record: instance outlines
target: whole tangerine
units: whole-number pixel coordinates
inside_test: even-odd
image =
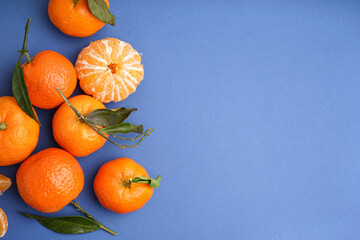
[[[67,35],[77,37],[87,37],[93,35],[103,27],[105,23],[95,17],[91,12],[88,6],[88,0],[77,0],[76,3],[72,0],[50,0],[48,7],[48,14],[51,21],[60,31]],[[104,0],[108,7],[109,8],[109,0]]]
[[[132,183],[131,180],[137,177],[150,177],[143,167],[132,159],[123,157],[108,162],[101,166],[94,180],[94,191],[101,205],[106,208],[114,212],[121,214],[132,212],[141,208],[151,199],[154,190],[148,184],[140,183]]]
[[[60,146],[75,156],[80,157],[85,157],[101,148],[105,144],[106,140],[78,117],[70,107],[64,102],[55,113],[52,122],[53,130],[53,134],[56,141]],[[105,106],[99,101],[92,97],[85,95],[79,95],[69,99],[70,103],[84,116],[97,109],[105,109]]]
[[[56,148],[48,148],[33,155],[23,162],[17,171],[16,178],[17,185],[20,195],[27,204],[38,211],[48,213],[56,212],[60,210],[78,196],[82,190],[84,185],[84,175],[81,167],[76,159],[70,154],[64,150]]]
[[[40,52],[33,57],[30,63],[26,62],[22,65],[25,81],[27,86],[31,102],[34,106],[45,109],[51,109],[57,107],[64,101],[56,89],[59,87],[66,97],[70,97],[75,89],[77,82],[77,76],[73,64],[64,56],[56,52],[48,50],[44,51]]]
[[[37,145],[39,137],[40,127],[38,123],[24,112],[17,103],[14,97],[4,96],[0,98],[0,166],[6,166],[15,164],[20,162],[26,159],[33,151]]]

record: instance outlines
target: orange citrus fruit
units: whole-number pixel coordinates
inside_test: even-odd
[[[49,17],[52,23],[61,31],[65,34],[76,37],[87,37],[93,35],[103,27],[105,23],[93,16],[88,6],[88,0],[77,0],[76,5],[73,0],[49,0],[48,11]],[[105,0],[106,3],[109,9],[109,1]]]
[[[140,54],[129,44],[114,38],[107,38],[93,42],[87,47],[82,50],[79,55],[75,66],[76,72],[79,79],[81,88],[88,94],[105,103],[112,101],[121,101],[125,99],[136,90],[137,86],[143,79],[144,72]]]
[[[8,227],[8,222],[7,217],[4,211],[0,207],[0,238],[4,236],[6,234]]]
[[[31,102],[34,106],[45,109],[49,109],[57,107],[64,101],[56,89],[58,88],[63,92],[66,97],[70,97],[76,87],[77,81],[76,73],[73,65],[67,58],[56,52],[48,50],[45,50],[35,55],[30,63],[26,62],[22,65],[23,71]]]
[[[16,101],[14,97],[4,96],[0,98],[0,166],[6,166],[15,164],[20,162],[24,160],[32,153],[36,146],[38,142],[40,129],[39,124],[25,113],[19,106]]]
[[[64,102],[59,108],[54,115],[52,124],[53,126],[53,134],[56,141],[60,146],[75,156],[82,157],[89,155],[99,149],[105,144],[106,140],[83,121],[79,119],[72,109]],[[87,95],[79,95],[69,99],[72,105],[84,116],[85,116],[95,109],[104,109],[105,107],[101,102]]]
[[[39,211],[49,213],[56,212],[60,210],[78,196],[82,190],[84,185],[84,175],[81,167],[75,158],[70,154],[64,150],[56,148],[48,148],[33,155],[23,162],[19,168],[16,175],[16,180],[18,189],[21,196],[26,203],[33,208]]]
[[[138,177],[150,177],[143,167],[131,159],[129,158],[119,158],[108,162],[101,166],[94,180],[94,190],[97,197],[102,206],[116,213],[127,213],[141,209],[152,196],[153,190],[148,184],[140,183],[131,183],[131,179]]]

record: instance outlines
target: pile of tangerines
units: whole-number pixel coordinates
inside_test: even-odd
[[[119,130],[116,126],[90,124],[84,120],[88,114],[101,109],[106,110],[104,103],[122,101],[135,91],[138,85],[142,81],[144,73],[140,54],[129,44],[114,38],[107,38],[93,42],[81,51],[74,66],[67,58],[56,52],[48,50],[40,52],[31,59],[27,51],[23,51],[27,61],[21,65],[28,96],[33,106],[44,109],[52,109],[60,106],[53,117],[52,126],[54,138],[61,148],[50,148],[31,155],[38,142],[40,129],[40,125],[35,119],[24,112],[17,98],[8,96],[0,97],[0,166],[7,166],[22,162],[16,174],[17,187],[20,195],[27,204],[38,211],[46,213],[57,212],[77,197],[84,187],[84,174],[81,167],[75,157],[82,157],[87,156],[101,148],[112,134],[111,128]],[[108,209],[117,213],[126,213],[137,210],[145,205],[152,195],[156,180],[152,179],[141,165],[128,158],[118,158],[104,164],[99,170],[95,178],[93,186],[96,195],[101,205]],[[90,1],[86,0],[50,0],[48,7],[49,18],[56,27],[67,35],[78,37],[86,37],[95,33],[105,25],[105,21],[89,8]],[[6,233],[7,223],[5,212],[0,208],[0,237]],[[12,180],[0,174],[0,191],[4,191],[10,187]],[[70,98],[77,84],[77,78],[82,89],[88,95],[80,95]],[[114,109],[101,116],[106,120],[106,116],[119,109]],[[110,127],[109,131],[101,133],[103,127]],[[108,10],[109,6],[108,0],[101,0],[105,2]]]

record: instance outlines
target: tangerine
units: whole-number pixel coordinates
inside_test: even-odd
[[[60,146],[72,154],[77,157],[82,157],[87,156],[99,149],[105,144],[106,140],[78,117],[72,109],[64,102],[55,113],[53,119],[52,126],[53,124],[53,134],[56,141]],[[105,107],[101,102],[92,97],[85,95],[79,95],[69,99],[70,103],[84,116],[85,116],[95,109],[104,109]]]
[[[87,37],[93,35],[103,27],[105,23],[95,17],[91,12],[88,6],[88,0],[77,0],[76,3],[72,0],[50,0],[48,7],[48,14],[51,21],[61,32],[70,36],[79,37]],[[109,0],[104,0],[108,7],[109,9]]]
[[[76,72],[71,62],[64,56],[56,52],[48,50],[40,52],[33,57],[31,62],[25,62],[22,66],[25,80],[28,90],[31,102],[34,106],[45,109],[51,109],[60,105],[64,101],[58,92],[57,87],[61,90],[68,99],[75,89],[77,82]]]
[[[24,112],[17,103],[14,97],[4,96],[0,98],[0,166],[7,166],[15,164],[20,162],[26,159],[33,151],[37,145],[39,137],[40,127],[38,123]]]
[[[76,159],[69,153],[64,150],[56,148],[48,148],[33,155],[23,162],[17,171],[16,178],[17,185],[20,195],[27,204],[38,211],[49,213],[56,212],[60,210],[78,196],[82,190],[84,185],[84,175],[81,167]]]
[[[87,47],[82,50],[78,56],[75,67],[78,78],[80,82],[80,86],[84,92],[94,97],[104,103],[121,101],[125,99],[136,90],[138,84],[142,81],[144,74],[143,66],[141,63],[141,55],[127,43],[114,38],[107,38],[93,42]]]
[[[153,189],[148,184],[140,183],[131,183],[131,180],[137,177],[150,177],[143,167],[132,159],[123,157],[108,162],[101,166],[94,180],[94,191],[101,205],[106,208],[114,212],[122,214],[138,210],[144,206],[150,199],[153,193]]]

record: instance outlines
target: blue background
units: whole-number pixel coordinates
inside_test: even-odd
[[[124,101],[107,107],[138,107],[139,111],[129,118],[134,122],[157,130],[136,149],[120,150],[108,143],[100,150],[86,158],[78,158],[86,177],[85,187],[77,200],[99,220],[120,234],[115,238],[103,231],[80,235],[62,235],[49,231],[33,220],[21,216],[18,211],[39,214],[24,203],[16,190],[15,176],[18,165],[0,168],[0,172],[11,177],[14,184],[0,199],[0,207],[6,211],[9,221],[9,228],[5,239],[182,239],[307,240],[360,239],[360,112],[360,72],[360,2],[347,0],[271,0],[164,1],[110,0],[112,14],[117,16],[117,27],[107,26],[90,38],[72,38],[61,33],[48,20],[46,0],[18,1],[1,1],[0,16],[0,95],[11,95],[11,76],[22,43],[26,18],[32,18],[28,47],[31,57],[43,50],[54,50],[64,55],[74,63],[79,52],[92,41],[108,37],[115,37],[132,44],[143,56],[145,78],[134,94]],[[162,173],[163,181],[145,207],[134,213],[119,215],[104,209],[98,202],[92,189],[92,182],[99,167],[107,161],[124,156],[132,158],[144,166],[152,177]],[[42,123],[40,141],[35,152],[57,145],[52,137],[51,121],[54,110],[36,109]],[[47,216],[78,215],[77,211],[70,205],[56,214],[40,214]],[[78,87],[75,94],[82,93]]]

